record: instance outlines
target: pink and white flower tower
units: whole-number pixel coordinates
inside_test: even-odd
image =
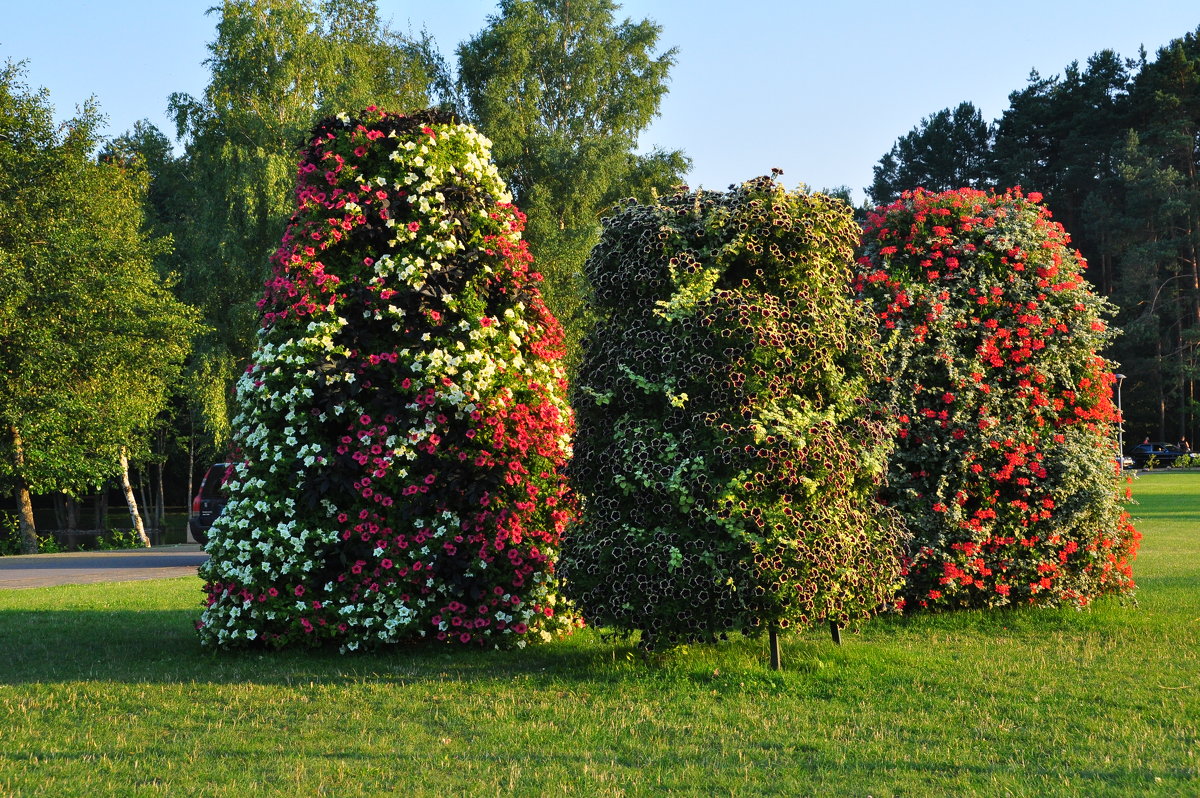
[[[352,650],[423,638],[473,645],[521,646],[571,627],[574,618],[560,605],[554,567],[561,534],[575,510],[562,470],[569,455],[573,419],[566,397],[561,329],[542,301],[532,260],[520,235],[524,223],[489,158],[489,142],[473,129],[433,112],[404,117],[369,108],[354,119],[342,114],[315,126],[297,174],[297,210],[273,259],[274,271],[260,304],[263,322],[256,351],[237,388],[235,435],[241,458],[231,469],[229,506],[213,528],[203,575],[208,601],[197,626],[203,644],[220,647],[334,644]]]

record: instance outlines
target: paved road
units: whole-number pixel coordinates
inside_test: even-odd
[[[60,585],[141,580],[196,575],[197,567],[209,557],[198,544],[164,546],[141,550],[102,551],[0,557],[0,589],[19,589]]]

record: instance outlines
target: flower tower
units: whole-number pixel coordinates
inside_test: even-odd
[[[579,423],[571,474],[582,501],[581,519],[565,536],[560,569],[567,591],[591,623],[640,633],[643,647],[719,639],[731,631],[749,634],[828,621],[840,627],[868,615],[889,598],[898,583],[899,524],[873,499],[885,471],[891,433],[865,402],[867,385],[882,366],[875,327],[847,292],[858,230],[846,204],[822,195],[787,191],[765,176],[722,193],[686,191],[646,206],[630,202],[610,216],[586,266],[601,319],[587,339],[573,397]]]
[[[369,108],[356,118],[340,115],[317,124],[298,167],[296,212],[273,259],[274,270],[260,304],[264,319],[253,361],[238,384],[235,438],[243,457],[231,475],[229,504],[213,528],[202,574],[208,599],[197,628],[204,645],[338,645],[350,651],[413,638],[431,638],[459,644],[516,645],[548,637],[571,623],[558,600],[554,565],[563,528],[573,515],[573,503],[563,475],[573,421],[566,399],[560,328],[543,303],[521,233],[523,221],[489,159],[489,142],[472,129],[435,112],[404,116]]]
[[[862,302],[873,310],[886,343],[890,365],[876,387],[878,399],[894,411],[901,425],[890,468],[887,498],[905,517],[914,539],[906,565],[906,608],[991,607],[1012,604],[1084,606],[1099,595],[1133,590],[1131,566],[1139,537],[1119,503],[1112,364],[1097,354],[1113,336],[1104,320],[1111,308],[1090,290],[1082,274],[1085,264],[1037,194],[1013,190],[1000,194],[964,189],[938,194],[917,190],[870,214],[855,283]]]

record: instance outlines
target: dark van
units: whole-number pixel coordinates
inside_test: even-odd
[[[188,522],[190,534],[197,542],[206,543],[208,538],[208,532],[212,524],[225,507],[227,501],[226,480],[231,471],[229,463],[217,463],[209,467],[202,480],[198,491],[193,500]]]

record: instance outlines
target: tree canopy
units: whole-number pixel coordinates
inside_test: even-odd
[[[155,259],[170,243],[147,233],[145,221],[146,174],[133,164],[96,161],[98,110],[91,104],[61,126],[55,125],[46,93],[28,90],[20,66],[9,63],[0,72],[0,297],[0,359],[5,377],[0,383],[0,480],[17,493],[26,550],[36,549],[28,492],[79,492],[116,473],[121,450],[141,450],[140,439],[161,410],[198,326],[192,310],[179,302],[155,270]]]
[[[971,102],[962,102],[954,110],[947,108],[921,120],[920,124],[899,139],[874,168],[874,180],[867,193],[875,204],[885,204],[898,198],[903,191],[918,187],[934,192],[963,187],[981,187],[987,181],[991,138],[989,127],[976,107]]]
[[[665,190],[677,183],[689,164],[682,152],[656,149],[645,155],[638,152],[639,137],[658,113],[676,50],[657,51],[661,27],[648,20],[616,20],[617,4],[609,0],[504,0],[484,30],[458,48],[459,82],[467,117],[492,140],[494,161],[529,220],[525,235],[546,279],[546,294],[551,310],[565,323],[571,345],[576,345],[587,323],[583,261],[598,239],[600,218],[620,197],[635,196],[648,201],[651,190]]]
[[[421,44],[389,30],[379,18],[375,0],[226,0],[212,11],[219,16],[215,40],[209,46],[212,79],[201,97],[173,94],[169,103],[185,146],[183,190],[176,196],[176,247],[182,265],[181,296],[201,308],[212,332],[201,341],[192,369],[219,388],[206,394],[205,418],[218,439],[228,434],[227,390],[253,348],[258,315],[254,305],[269,270],[268,260],[294,207],[294,163],[306,133],[318,117],[371,104],[400,111],[428,106],[433,69]]]

